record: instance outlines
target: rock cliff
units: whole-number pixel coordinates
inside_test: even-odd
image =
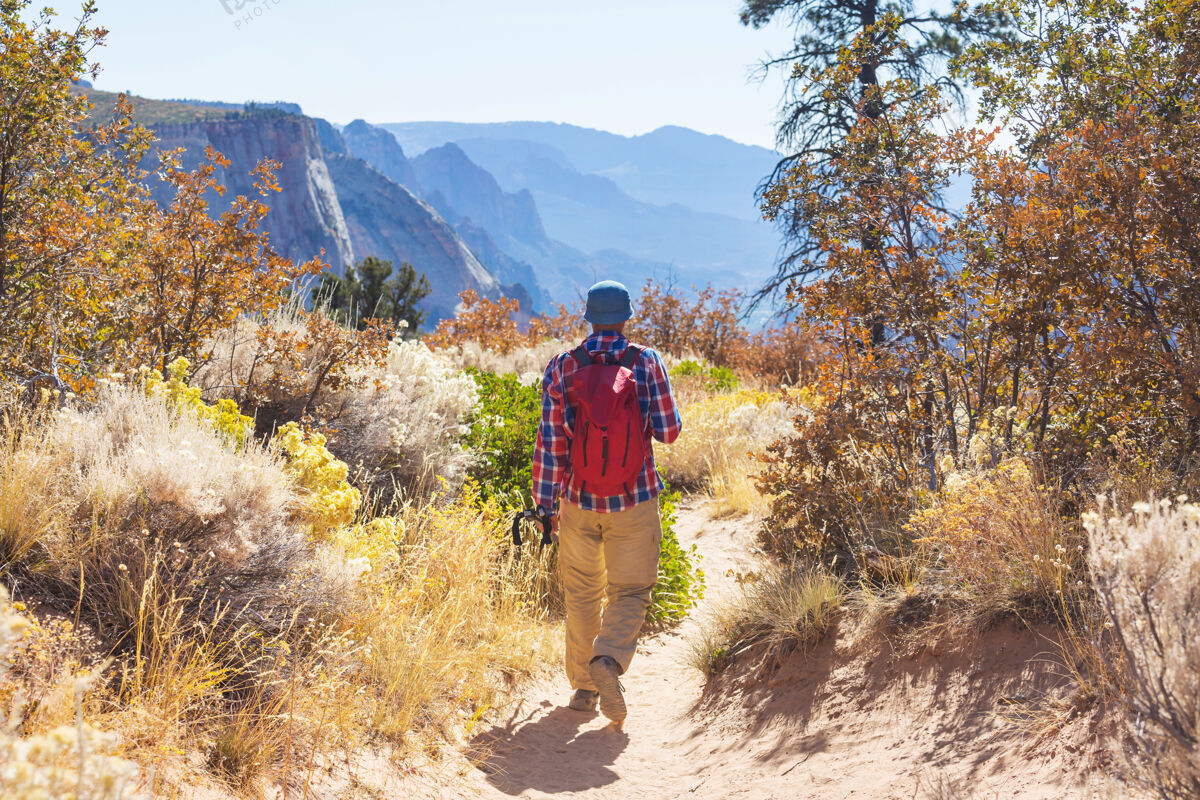
[[[366,162],[394,182],[405,187],[418,196],[422,195],[422,190],[412,166],[396,138],[383,129],[372,126],[360,119],[352,122],[341,130],[341,135],[350,154]]]
[[[423,153],[412,161],[412,168],[431,202],[436,194],[449,209],[502,238],[510,237],[523,242],[539,242],[546,239],[546,234],[532,195],[525,189],[511,194],[504,192],[495,178],[487,171],[470,160],[456,144],[450,143]],[[448,211],[435,203],[444,213]]]
[[[361,160],[349,156],[329,155],[328,163],[355,252],[391,260],[397,264],[406,261],[427,274],[433,292],[424,302],[432,320],[453,315],[459,291],[473,288],[482,296],[493,298],[500,296],[500,283],[482,264],[463,240],[436,211],[406,188],[395,183]]]
[[[210,145],[230,159],[230,166],[220,171],[219,179],[229,189],[226,198],[254,192],[249,172],[263,157],[280,163],[276,178],[281,190],[265,199],[271,208],[263,226],[275,248],[294,260],[306,260],[324,251],[324,258],[338,273],[354,261],[372,255],[399,263],[405,260],[427,275],[433,291],[423,304],[432,322],[453,314],[458,293],[468,288],[493,299],[502,293],[501,283],[515,283],[519,278],[492,275],[455,229],[424,200],[355,156],[341,135],[325,121],[276,112],[265,114],[248,114],[230,119],[155,126],[161,149],[185,148],[181,160],[189,169],[201,162],[205,147]],[[159,203],[170,203],[170,188],[158,182],[150,187]],[[213,197],[213,210],[218,213],[226,203]],[[387,155],[386,143],[381,143],[380,154]]]
[[[281,190],[266,199],[271,208],[263,226],[275,247],[289,258],[300,261],[309,259],[323,251],[325,260],[335,269],[340,270],[354,258],[349,234],[325,160],[317,129],[312,120],[298,116],[264,115],[223,120],[163,125],[155,127],[161,149],[184,148],[181,160],[185,168],[193,168],[203,160],[205,148],[211,146],[229,159],[231,165],[219,171],[218,178],[227,188],[227,199],[239,195],[253,196],[254,191],[250,171],[261,159],[270,158],[279,163],[276,178]],[[159,203],[170,203],[170,187],[162,183],[153,183],[150,188]],[[221,202],[214,198],[214,211],[220,212]]]

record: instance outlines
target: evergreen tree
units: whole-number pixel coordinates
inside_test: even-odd
[[[425,275],[417,273],[411,264],[403,261],[393,277],[393,262],[371,256],[348,267],[344,276],[326,273],[315,291],[316,297],[327,306],[332,316],[343,324],[363,330],[369,319],[377,319],[393,323],[407,336],[415,336],[426,318],[426,312],[418,308],[420,301],[430,294],[431,288]]]

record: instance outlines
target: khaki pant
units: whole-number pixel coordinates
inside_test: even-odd
[[[588,670],[590,659],[606,654],[616,660],[623,673],[629,667],[657,578],[658,561],[662,534],[657,502],[655,498],[622,511],[611,513],[585,511],[565,501],[561,504],[559,532],[559,562],[565,595],[566,617],[566,671],[573,689],[594,689]],[[606,595],[607,601],[602,610],[602,600]]]

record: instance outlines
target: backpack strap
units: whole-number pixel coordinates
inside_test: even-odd
[[[594,363],[590,354],[584,346],[581,345],[570,352],[571,356],[575,358],[575,359],[581,367],[590,366]]]
[[[620,366],[631,369],[639,356],[643,351],[643,349],[633,345],[629,345],[626,349],[619,363]]]

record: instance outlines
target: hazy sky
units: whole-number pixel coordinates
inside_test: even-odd
[[[790,38],[782,26],[758,31],[741,26],[737,18],[740,0],[611,0],[601,3],[566,0],[392,0],[165,0],[100,0],[100,22],[110,30],[108,45],[97,54],[103,70],[96,87],[157,98],[184,97],[236,102],[286,100],[300,103],[306,113],[343,124],[360,117],[374,123],[417,120],[482,121],[549,120],[637,135],[669,123],[750,143],[771,146],[780,80],[750,80],[752,69],[767,52],[783,49]],[[54,3],[64,18],[74,10],[68,0]]]

